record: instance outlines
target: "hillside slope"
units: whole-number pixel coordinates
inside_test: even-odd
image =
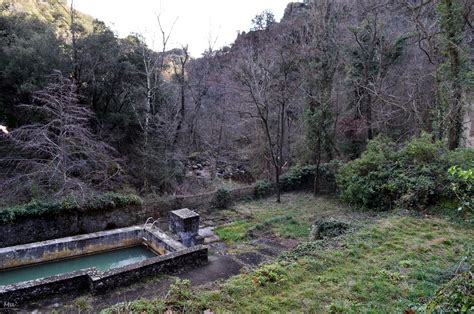
[[[71,17],[70,13],[71,11],[66,0],[0,0],[0,14],[17,14],[21,13],[33,16],[44,22],[54,25],[57,29],[60,36],[65,38],[69,38]],[[76,26],[79,33],[89,33],[93,31],[94,18],[75,10]]]

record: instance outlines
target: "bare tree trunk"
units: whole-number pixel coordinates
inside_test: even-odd
[[[144,113],[143,134],[143,160],[142,164],[143,182],[143,190],[148,192],[149,188],[149,182],[148,178],[147,171],[149,171],[148,161],[149,153],[149,135],[151,112],[152,105],[153,99],[153,91],[154,87],[152,83],[152,77],[155,70],[153,66],[151,66],[151,60],[148,59],[144,47],[143,56],[143,61],[145,70],[146,80],[146,100]]]
[[[181,83],[180,90],[180,108],[178,112],[179,119],[178,122],[175,134],[175,136],[173,144],[175,147],[178,145],[179,140],[185,118],[185,110],[186,112],[185,103],[185,90],[184,83]]]
[[[148,193],[151,184],[149,176],[150,168],[150,157],[152,154],[152,133],[156,115],[159,109],[159,104],[157,104],[157,96],[161,91],[162,76],[165,66],[165,55],[167,44],[170,38],[174,24],[168,34],[166,33],[161,23],[159,14],[157,17],[158,24],[162,37],[162,49],[161,54],[156,53],[148,48],[144,38],[140,38],[141,43],[143,68],[144,70],[143,74],[145,78],[146,99],[143,105],[144,106],[142,116],[138,116],[138,111],[134,108],[142,133],[143,146],[142,153],[141,168],[143,180],[143,190]]]
[[[217,174],[217,171],[218,159],[220,155],[221,151],[221,145],[223,133],[224,123],[224,119],[221,118],[220,121],[220,126],[218,135],[217,146],[213,155],[213,161],[211,171],[211,179],[215,179]]]
[[[276,184],[277,194],[277,198],[276,202],[279,203],[281,203],[281,189],[280,178],[281,168],[277,165],[275,165]]]
[[[453,87],[454,91],[451,109],[449,114],[448,143],[448,147],[450,150],[454,150],[460,146],[462,141],[463,131],[464,110],[462,102],[462,89],[460,85],[456,82]]]
[[[281,191],[280,176],[282,172],[283,160],[283,153],[285,134],[285,120],[286,106],[284,102],[283,101],[280,107],[279,128],[278,137],[279,137],[278,150],[278,155],[276,165],[276,173],[277,195],[277,203],[281,203]]]
[[[370,94],[370,92],[367,92],[366,118],[367,130],[367,137],[369,141],[373,139],[372,119],[372,98]]]
[[[179,56],[179,65],[174,64],[174,70],[175,74],[178,78],[178,80],[180,87],[180,108],[178,112],[178,116],[179,118],[177,126],[173,143],[174,149],[178,144],[184,122],[186,114],[186,95],[185,91],[186,87],[186,67],[189,57],[188,46],[182,47],[183,56]]]
[[[318,139],[317,147],[319,147],[318,150],[318,154],[316,164],[316,171],[314,181],[313,193],[315,197],[316,196],[319,194],[319,176],[321,160],[321,153],[322,149],[321,140],[321,136],[319,136]]]
[[[76,81],[79,79],[78,59],[77,50],[76,28],[75,23],[75,17],[74,0],[71,0],[70,13],[70,27],[72,39],[72,48],[73,54],[72,58],[73,64],[73,80]]]
[[[369,64],[370,60],[367,60],[365,65],[364,67],[365,87],[364,91],[365,97],[365,109],[365,114],[367,133],[367,138],[369,141],[373,138],[372,123],[372,106],[371,102],[372,100],[370,92],[366,88],[370,86],[370,80],[368,67],[370,66]]]

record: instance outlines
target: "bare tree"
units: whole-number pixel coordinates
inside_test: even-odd
[[[174,148],[178,143],[182,130],[183,124],[185,120],[186,116],[186,89],[187,85],[186,78],[186,70],[187,64],[190,58],[188,46],[182,46],[180,53],[172,59],[174,74],[179,86],[180,93],[180,103],[178,113],[178,121],[174,140],[173,144]]]
[[[38,189],[46,193],[61,196],[76,194],[84,197],[86,193],[98,188],[105,188],[112,179],[121,175],[121,168],[117,160],[111,157],[115,152],[111,147],[97,139],[90,130],[89,124],[94,115],[90,110],[79,104],[75,83],[56,72],[51,78],[51,83],[43,90],[37,93],[34,98],[35,105],[22,105],[21,107],[38,116],[39,122],[20,127],[3,136],[3,141],[12,148],[7,155],[0,158],[0,163],[8,167],[0,167],[7,170],[1,174],[5,177],[0,186],[2,193],[15,194],[25,192],[21,189]]]
[[[244,102],[251,105],[261,126],[267,146],[266,152],[274,169],[275,181],[277,188],[277,202],[281,202],[281,191],[280,178],[286,163],[284,154],[287,143],[287,119],[290,108],[298,83],[293,76],[297,69],[297,59],[294,49],[292,34],[287,31],[280,29],[269,38],[265,49],[250,43],[243,50],[234,71],[234,77],[241,85],[241,94],[245,97]],[[261,38],[253,38],[258,42]]]
[[[198,121],[203,118],[200,114],[200,111],[203,105],[204,100],[208,95],[210,88],[209,76],[211,71],[211,61],[212,51],[210,47],[209,51],[204,54],[202,58],[192,61],[188,68],[189,82],[188,86],[193,104],[192,116],[191,116],[189,124],[189,138],[193,146],[197,146]]]
[[[446,98],[443,92],[442,81],[440,69],[442,63],[442,59],[439,35],[439,29],[437,23],[433,23],[433,16],[436,11],[436,1],[428,0],[424,0],[420,2],[415,2],[407,0],[399,0],[404,12],[408,16],[409,20],[415,28],[414,33],[415,43],[420,50],[427,59],[432,69],[430,75],[434,77],[433,86],[433,90],[435,97],[432,106],[431,121],[432,119],[431,127],[435,137],[441,140],[445,137],[446,129],[445,117],[447,114]],[[425,73],[431,69],[425,66],[424,71]]]
[[[161,15],[157,14],[157,21],[161,37],[161,51],[157,52],[153,51],[146,45],[145,40],[141,35],[139,37],[143,67],[143,72],[141,73],[145,79],[145,100],[141,109],[133,105],[133,109],[143,136],[143,143],[141,163],[142,167],[141,171],[143,179],[143,191],[150,191],[150,180],[149,176],[150,170],[151,160],[155,158],[155,153],[153,152],[150,138],[157,128],[159,117],[157,117],[164,98],[164,80],[163,75],[167,67],[166,60],[166,49],[171,36],[172,31],[176,22],[176,19],[168,32],[166,32],[161,21]]]

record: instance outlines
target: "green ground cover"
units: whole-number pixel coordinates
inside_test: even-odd
[[[229,245],[248,241],[248,230],[262,225],[275,236],[290,237],[299,240],[299,246],[276,261],[230,279],[224,282],[191,290],[188,282],[178,281],[166,299],[142,300],[112,308],[108,312],[162,312],[168,309],[181,312],[201,312],[208,309],[216,313],[231,312],[244,313],[296,312],[351,313],[399,313],[409,309],[422,312],[426,309],[426,305],[435,295],[440,286],[450,281],[455,274],[472,267],[472,251],[474,244],[474,231],[472,226],[448,221],[444,218],[429,216],[418,217],[399,213],[388,213],[364,220],[334,200],[321,198],[316,200],[309,194],[286,194],[283,204],[276,204],[271,200],[262,200],[239,205],[226,213],[233,221],[219,228],[217,232]],[[346,235],[334,239],[307,242],[307,235],[311,222],[318,217],[355,215],[358,227]],[[472,301],[472,296],[467,296],[468,304]]]
[[[227,218],[231,221],[216,228],[217,235],[225,242],[230,245],[249,240],[263,234],[286,238],[301,240],[307,239],[309,235],[311,224],[317,219],[321,217],[336,216],[350,216],[352,212],[338,201],[328,197],[320,197],[316,201],[312,195],[307,193],[297,193],[293,194],[285,194],[282,199],[282,203],[278,204],[270,199],[258,200],[237,205],[228,210],[220,211],[220,215]]]

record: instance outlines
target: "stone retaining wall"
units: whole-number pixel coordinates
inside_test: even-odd
[[[144,223],[148,217],[160,218],[164,217],[168,217],[168,212],[182,208],[189,208],[194,210],[205,209],[209,208],[215,196],[216,192],[208,193],[190,196],[177,196],[166,199],[157,199],[147,200],[143,206],[132,205],[125,208],[119,208],[99,210],[83,211],[61,214],[51,217],[29,218],[23,221],[18,221],[6,224],[0,224],[0,248],[34,242],[42,241],[71,236],[127,227]],[[235,189],[230,191],[231,197],[234,202],[252,198],[254,191],[254,186]]]
[[[141,206],[133,205],[126,208],[117,208],[100,211],[85,211],[69,212],[52,216],[29,218],[24,220],[12,222],[4,224],[0,224],[0,247],[5,247],[60,238],[81,234],[85,234],[131,226],[137,224],[144,223],[143,217],[147,216],[145,208]]]

